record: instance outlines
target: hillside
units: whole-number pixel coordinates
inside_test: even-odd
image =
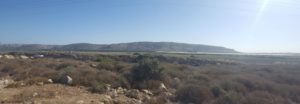
[[[158,54],[154,52],[137,52],[140,54],[126,54],[131,52],[118,52],[124,54],[112,54],[106,55],[101,52],[15,52],[11,53],[0,54],[0,104],[300,104],[300,81],[299,77],[300,73],[299,66],[300,58],[285,56],[264,56],[244,55],[210,54],[180,54],[168,53]],[[32,58],[28,58],[37,54],[42,54],[46,57]]]
[[[235,50],[217,46],[202,45],[196,44],[177,43],[173,42],[133,42],[131,43],[108,44],[95,44],[81,43],[65,45],[49,45],[29,44],[22,44],[24,45],[16,44],[8,44],[0,45],[0,51],[36,51],[47,50],[68,51],[155,51],[176,52],[202,52],[223,53],[234,53],[238,52],[236,51]]]

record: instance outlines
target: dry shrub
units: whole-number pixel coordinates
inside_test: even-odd
[[[215,98],[216,96],[216,98],[225,94],[226,94],[226,91],[220,87],[219,86],[215,86],[211,88],[211,91],[214,96]]]
[[[148,80],[143,82],[137,83],[132,85],[133,88],[141,89],[145,89],[146,87],[146,89],[157,90],[162,82],[163,81],[155,80]]]
[[[3,77],[11,75],[13,73],[15,72],[13,72],[15,68],[11,65],[7,65],[3,66],[0,70],[0,77]]]
[[[94,81],[95,82],[92,82],[90,87],[89,90],[94,93],[105,93],[106,91],[106,85],[102,83]]]
[[[231,91],[229,92],[224,95],[219,97],[213,101],[213,104],[243,104],[241,101],[241,100],[243,97],[243,95],[239,93],[233,92],[235,91]]]
[[[226,91],[233,91],[239,93],[247,93],[248,91],[247,87],[240,83],[232,81],[225,81],[221,82],[221,83],[220,87]]]
[[[168,97],[164,96],[157,96],[159,97],[154,97],[147,101],[146,102],[145,104],[167,104],[169,99]]]
[[[245,104],[291,104],[293,103],[289,100],[283,98],[279,96],[273,95],[267,92],[263,91],[257,91],[250,93],[245,96],[242,100],[242,103]]]
[[[39,84],[37,83],[43,82],[43,83],[47,82],[48,78],[42,77],[33,77],[31,78],[25,79],[25,81],[24,81],[26,85],[30,85]]]
[[[33,90],[25,90],[21,92],[21,93],[14,96],[15,99],[8,102],[13,103],[23,103],[29,101],[33,101],[33,99],[38,98],[46,98],[50,99],[55,98],[56,94],[55,91],[35,91],[35,89]]]
[[[86,67],[82,67],[80,68],[74,68],[66,69],[58,75],[58,77],[53,81],[60,83],[63,78],[68,75],[69,76],[73,79],[72,84],[72,85],[77,86],[86,86],[88,87],[95,86],[95,82],[96,84],[100,83],[103,84],[103,83],[112,85],[112,87],[127,86],[128,84],[127,80],[117,73],[106,70],[99,70]]]
[[[64,69],[70,67],[74,67],[74,64],[70,63],[60,63],[62,64],[55,65],[55,69],[58,70]],[[49,66],[51,65],[51,63],[48,67],[52,67],[54,66]],[[75,63],[75,65],[76,65],[76,64]]]
[[[213,95],[208,87],[196,85],[183,85],[181,88],[180,87],[176,93],[176,99],[181,102],[184,103],[191,103],[200,104],[211,101],[213,99]]]

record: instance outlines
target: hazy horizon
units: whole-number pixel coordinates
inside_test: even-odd
[[[70,1],[56,0],[10,0],[8,1],[0,1],[0,43],[35,44],[57,44],[61,45],[65,44],[80,43],[106,44],[148,41],[153,42],[173,42],[219,46],[236,50],[242,52],[263,52],[272,53],[289,52],[300,53],[300,11],[300,1],[292,0],[211,0],[207,1],[191,0],[187,1],[175,0],[132,0],[128,1],[116,0],[74,0]]]

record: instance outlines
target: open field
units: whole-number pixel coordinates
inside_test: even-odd
[[[258,55],[224,54],[207,54],[173,53],[151,52],[31,52],[19,53],[1,53],[0,62],[0,104],[20,104],[24,103],[29,104],[107,104],[186,104],[190,103],[195,104],[300,104],[300,57],[296,55]]]

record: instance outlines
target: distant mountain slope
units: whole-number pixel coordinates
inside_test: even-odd
[[[69,51],[155,51],[176,52],[203,52],[224,53],[234,53],[238,52],[236,51],[235,50],[217,46],[202,45],[194,44],[179,43],[171,42],[131,42],[133,43],[128,43],[110,44],[106,45],[94,44],[83,43],[64,45],[48,45],[30,44],[26,44],[22,45],[18,44],[5,44],[0,45],[0,51],[33,51],[48,50]]]
[[[57,47],[53,45],[48,45],[32,44],[0,44],[0,51],[3,51],[1,52],[6,51],[35,51],[46,50],[50,50],[54,47]]]

